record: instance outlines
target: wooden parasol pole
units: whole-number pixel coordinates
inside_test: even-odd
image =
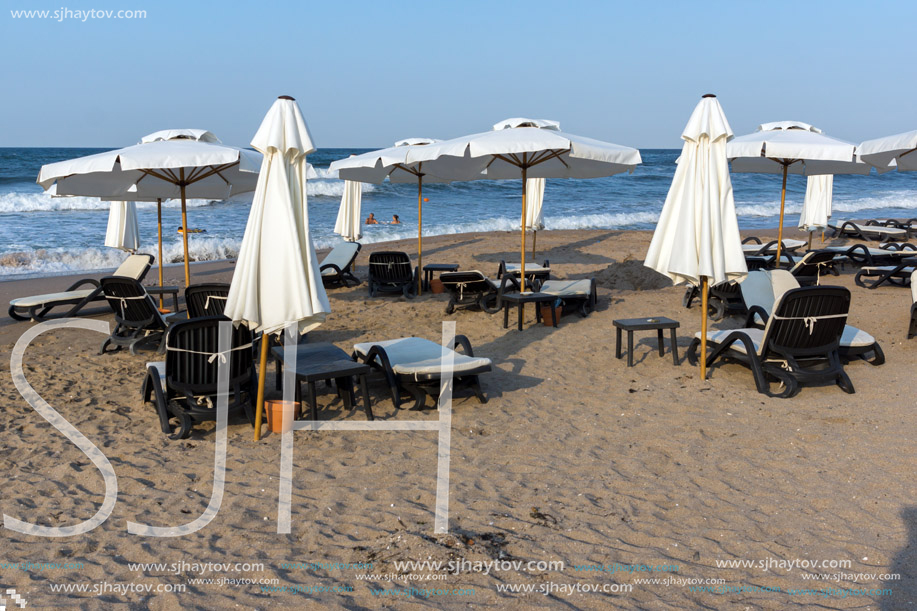
[[[537,230],[533,230],[532,253],[532,258],[534,262],[535,256],[536,247],[537,235]]]
[[[778,232],[778,239],[775,268],[780,268],[781,260],[782,237],[783,233],[784,215],[786,188],[788,168],[788,162],[784,161],[783,163],[783,175],[781,201],[779,221]]]
[[[705,276],[701,276],[701,295],[702,299],[701,306],[702,314],[701,337],[701,345],[700,356],[701,354],[700,367],[701,377],[702,381],[706,381],[706,362],[707,358],[706,349],[707,344],[708,292],[708,278]]]
[[[261,340],[261,347],[259,368],[258,385],[256,405],[255,420],[254,441],[260,441],[262,419],[267,361],[270,339],[270,335],[263,332]]]
[[[809,234],[808,245],[807,250],[811,250],[812,249],[813,231],[810,231]]]
[[[160,290],[162,288],[163,284],[163,253],[162,230],[162,213],[161,209],[162,203],[162,199],[158,197],[157,202],[158,230],[158,277]],[[162,310],[164,306],[164,302],[163,293],[160,291],[159,300],[159,308]]]
[[[525,259],[526,251],[525,247],[526,237],[526,195],[527,173],[527,168],[525,164],[525,154],[523,154],[522,177],[522,217],[521,230],[522,234],[521,243],[521,275],[520,279],[521,287],[521,292],[525,292],[526,288],[525,265]]]
[[[419,296],[422,292],[422,280],[423,276],[422,253],[422,192],[423,174],[418,172],[418,233],[418,279],[417,293]]]
[[[185,173],[184,168],[180,168],[180,189],[182,209],[182,231],[184,254],[184,267],[186,287],[190,285],[190,270],[189,259],[188,236],[188,231],[186,207],[186,192]]]

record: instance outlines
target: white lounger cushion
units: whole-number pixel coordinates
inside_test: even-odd
[[[917,269],[911,275],[911,282],[912,302],[917,303]]]
[[[903,235],[907,233],[907,230],[893,227],[877,226],[873,226],[843,221],[837,221],[836,224],[831,224],[829,226],[838,230],[847,223],[846,231],[851,227],[862,233],[870,233],[892,235]]]
[[[866,332],[846,324],[841,338],[840,346],[846,348],[866,348],[876,343],[875,338]],[[764,337],[764,329],[747,328],[740,329],[708,331],[707,336],[709,341],[720,343],[731,333],[735,331],[743,331],[752,341],[755,347],[756,353],[760,354],[762,344]],[[731,349],[746,355],[745,345],[740,342],[736,342],[731,345]],[[698,331],[694,336],[699,339],[701,335]]]
[[[581,296],[588,297],[591,293],[592,284],[590,280],[586,279],[580,280],[549,280],[544,282],[538,292],[560,296]]]
[[[789,239],[785,239],[782,241],[784,249],[792,250],[793,249],[797,249],[807,244],[807,242],[802,240]],[[762,244],[756,244],[750,243],[746,244],[742,244],[743,251],[753,253],[757,252],[767,244],[767,242],[762,241]],[[772,245],[769,250],[776,252],[776,245]]]
[[[549,271],[551,267],[545,267],[539,264],[531,263],[526,263],[526,273]],[[505,263],[505,271],[513,273],[517,273],[521,271],[521,264],[513,263]]]
[[[906,250],[902,251],[898,251],[876,248],[867,248],[868,253],[873,256],[881,256],[902,257],[915,256],[915,252]],[[823,249],[834,252],[843,253],[847,252],[851,247],[834,246]],[[861,253],[863,249],[857,249],[856,253]]]
[[[355,253],[360,249],[359,244],[354,242],[344,242],[346,243],[336,245],[328,255],[321,262],[320,267],[329,264],[336,265],[342,272],[348,266]],[[333,268],[322,270],[322,276],[336,275],[338,273]]]
[[[456,272],[459,273],[476,274],[480,276],[479,280],[475,280],[458,282],[449,278],[448,275],[444,280],[441,275],[440,280],[446,285],[457,285],[461,284],[466,285],[470,282],[481,281],[486,281],[495,289],[499,289],[499,284],[495,281],[489,278],[484,274],[478,270],[468,270],[470,271]]]
[[[11,300],[9,305],[19,308],[29,308],[48,304],[64,302],[72,300],[81,300],[90,295],[96,289],[81,289],[77,290],[19,298]],[[105,298],[100,292],[99,299]]]
[[[392,369],[396,374],[417,376],[422,375],[437,375],[442,373],[442,346],[429,340],[421,338],[410,337],[378,342],[365,342],[354,345],[354,351],[361,356],[365,356],[375,344],[384,348],[389,359]],[[454,356],[453,371],[455,375],[460,375],[464,372],[491,366],[491,360],[483,357],[470,357],[455,351]]]
[[[139,281],[147,268],[148,268],[150,259],[148,255],[131,255],[114,271],[113,276],[132,278]]]
[[[860,269],[861,271],[867,274],[881,274],[891,272],[898,270],[901,275],[909,275],[917,268],[911,267],[904,267],[899,270],[899,266],[865,266]]]

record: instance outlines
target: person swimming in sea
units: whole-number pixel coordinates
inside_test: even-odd
[[[375,219],[374,214],[375,213],[370,213],[368,218],[365,220],[365,224],[369,225],[378,224],[379,224],[379,221]]]
[[[401,222],[398,215],[397,214],[393,214],[393,219],[390,224],[401,224]]]

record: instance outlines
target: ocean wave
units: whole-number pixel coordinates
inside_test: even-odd
[[[110,208],[110,202],[88,197],[52,197],[44,193],[35,193],[13,192],[0,195],[0,213],[54,212],[79,211],[103,211],[107,212]],[[186,201],[187,207],[193,208],[213,205],[216,201],[201,199],[192,199]],[[163,202],[163,208],[181,208],[181,200],[167,200]],[[156,209],[156,202],[137,202],[137,209]],[[244,195],[226,201],[247,201]]]
[[[848,215],[862,211],[875,210],[901,209],[906,210],[917,209],[917,192],[907,191],[898,191],[894,193],[874,195],[851,200],[835,197],[832,203],[832,213],[835,217],[839,211]],[[754,217],[773,217],[779,213],[780,199],[775,199],[767,202],[743,203],[737,203],[736,211],[739,216]],[[795,198],[785,203],[785,215],[801,214],[802,210],[802,203],[800,199]]]
[[[39,212],[80,211],[109,211],[110,202],[90,197],[54,197],[42,192],[28,192],[14,191],[0,194],[0,214]],[[344,181],[315,179],[307,182],[307,192],[309,196],[318,197],[341,198],[344,191]],[[225,200],[190,199],[186,202],[188,208],[195,208],[221,204]],[[253,194],[248,193],[234,196],[225,202],[251,202]],[[163,208],[177,209],[181,207],[180,200],[173,199],[163,201]],[[137,202],[138,209],[156,209],[156,202]],[[374,185],[363,184],[363,194],[374,191]]]
[[[307,181],[307,194],[311,197],[317,197],[342,198],[344,190],[344,181],[335,179],[333,180],[320,178]],[[368,193],[375,190],[375,186],[368,183],[362,183],[362,193]]]
[[[118,267],[127,255],[121,251],[109,248],[91,248],[75,249],[55,248],[53,249],[34,249],[0,254],[0,278],[44,276],[83,272],[112,270]],[[211,261],[235,258],[239,251],[241,240],[226,238],[212,238],[195,236],[189,243],[189,252],[191,261]],[[181,241],[164,244],[163,259],[166,265],[183,263],[183,246]],[[156,255],[158,247],[156,243],[143,243],[138,251]]]

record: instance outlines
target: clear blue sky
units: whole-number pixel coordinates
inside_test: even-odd
[[[737,135],[750,132],[761,122],[791,119],[812,123],[831,135],[853,141],[917,129],[914,26],[917,21],[917,2],[818,2],[809,0],[757,2],[478,1],[350,1],[229,2],[128,0],[5,0],[0,29],[3,92],[0,96],[0,146],[120,146],[134,143],[147,132],[174,127],[210,128],[226,143],[246,146],[276,95],[287,94],[297,97],[319,147],[378,147],[413,136],[447,138],[486,129],[502,118],[521,116],[556,119],[566,131],[635,147],[680,147],[680,131],[701,94],[716,92]],[[145,20],[14,19],[9,11],[21,9],[146,9]]]

